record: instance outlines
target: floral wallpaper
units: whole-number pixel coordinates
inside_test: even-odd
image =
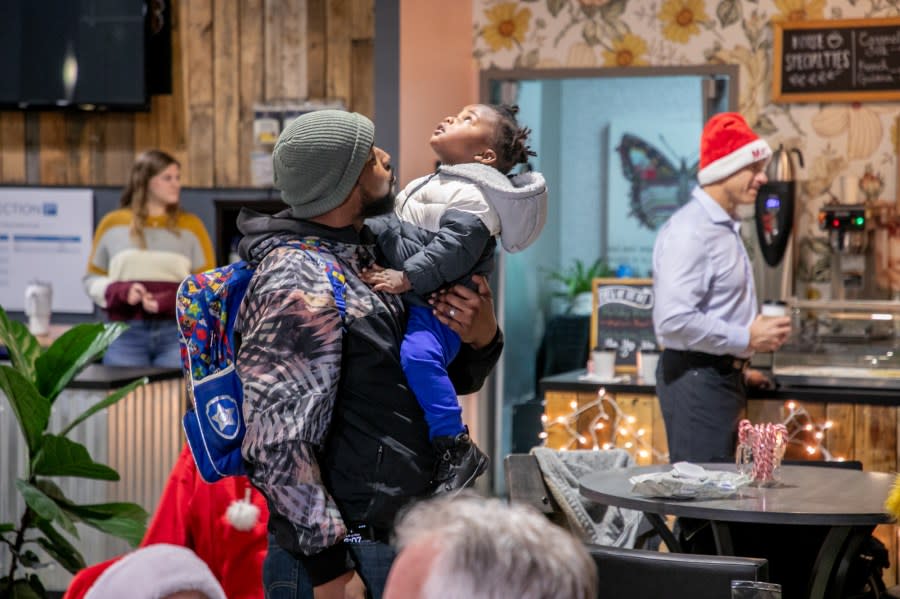
[[[865,185],[880,179],[883,183],[879,199],[893,204],[897,193],[897,156],[900,103],[807,104],[776,104],[771,102],[772,21],[894,17],[900,16],[900,0],[519,0],[473,0],[474,22],[474,55],[481,68],[564,68],[649,66],[675,66],[723,63],[740,65],[739,109],[751,126],[775,148],[780,144],[803,151],[805,167],[799,173],[802,214],[795,228],[801,248],[800,281],[825,281],[828,277],[827,247],[817,226],[818,208],[834,198],[843,198],[842,175],[852,175]],[[889,248],[879,248],[886,255],[896,255],[896,261],[879,276],[886,285],[888,277],[900,292],[900,232],[890,237]]]

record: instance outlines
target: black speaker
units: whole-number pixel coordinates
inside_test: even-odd
[[[145,73],[147,90],[149,95],[163,95],[172,93],[172,4],[170,0],[146,0],[146,13],[145,17],[146,29]]]

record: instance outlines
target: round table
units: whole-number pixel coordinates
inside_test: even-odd
[[[804,525],[826,527],[828,532],[815,560],[808,589],[810,598],[841,597],[849,563],[876,525],[891,522],[891,517],[885,513],[883,504],[891,489],[895,478],[894,474],[812,466],[782,466],[780,484],[772,487],[745,487],[731,498],[711,500],[692,500],[642,497],[631,492],[632,485],[629,479],[636,475],[670,470],[672,465],[656,465],[592,473],[580,480],[580,490],[583,496],[598,503],[639,510],[645,513],[671,550],[679,552],[680,546],[660,516],[669,515],[707,520],[712,524],[717,550],[722,555],[733,555],[730,523],[785,525]],[[702,464],[708,470],[734,470],[734,466],[726,464]]]

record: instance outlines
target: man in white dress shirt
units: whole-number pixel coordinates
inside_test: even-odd
[[[705,461],[733,457],[737,423],[746,404],[746,386],[767,381],[760,372],[746,369],[753,351],[774,351],[782,345],[790,333],[789,317],[772,318],[759,316],[751,265],[739,233],[738,205],[754,203],[759,187],[767,182],[764,169],[773,152],[766,142],[755,134],[739,113],[720,113],[708,120],[701,137],[699,181],[690,201],[672,215],[657,235],[653,256],[655,304],[653,312],[654,328],[660,345],[664,347],[657,373],[657,392],[667,432],[670,461]]]

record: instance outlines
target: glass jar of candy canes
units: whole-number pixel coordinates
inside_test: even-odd
[[[778,483],[780,479],[780,467],[785,451],[788,437],[786,428],[783,424],[766,423],[754,425],[748,420],[744,419],[739,423],[738,432],[738,445],[736,453],[736,463],[738,472],[750,477],[755,486],[772,486]]]

